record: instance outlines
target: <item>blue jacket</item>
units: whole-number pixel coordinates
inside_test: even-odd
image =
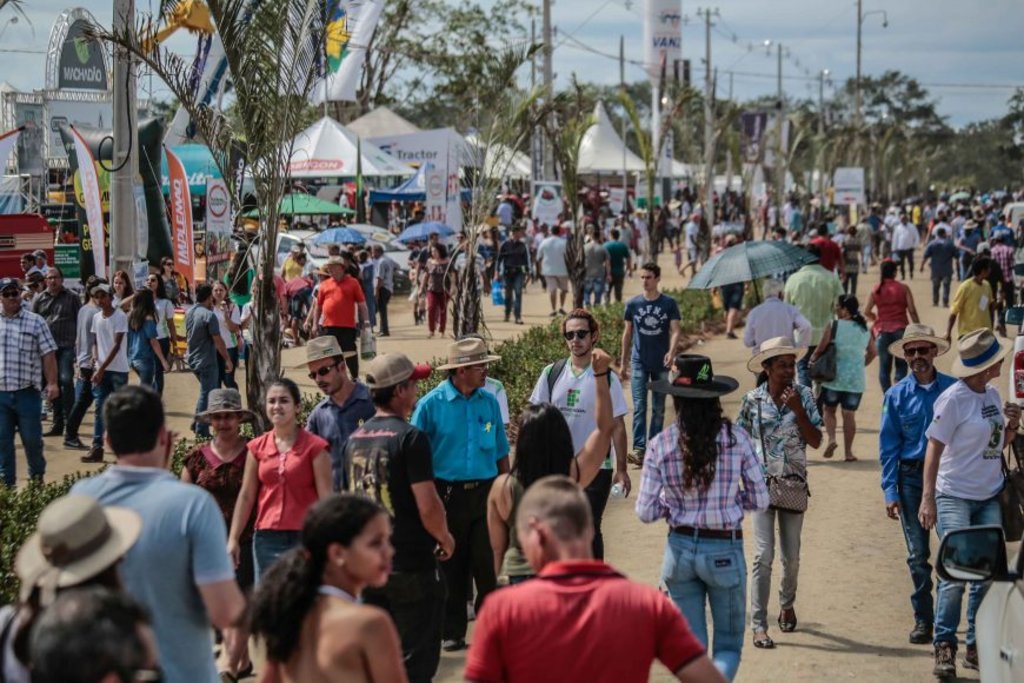
[[[919,385],[911,372],[886,392],[882,409],[879,448],[882,474],[881,483],[887,504],[898,501],[898,474],[900,461],[912,461],[923,460],[928,442],[925,433],[933,418],[933,405],[938,396],[958,380],[936,370],[936,379],[927,390]]]

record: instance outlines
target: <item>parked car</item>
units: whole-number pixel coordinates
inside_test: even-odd
[[[311,262],[318,267],[322,265],[328,257],[328,251],[326,247],[322,247],[314,244],[314,240],[319,233],[314,230],[278,231],[275,253],[276,267],[279,271],[285,259],[297,243],[302,242],[305,246]],[[376,236],[367,237],[366,248],[379,244],[383,248],[386,255],[396,262],[397,267],[394,280],[395,294],[408,294],[411,290],[411,283],[409,277],[409,249],[395,240],[386,241],[380,240]],[[390,234],[376,227],[377,233]]]
[[[949,531],[939,547],[937,570],[942,579],[959,581],[993,581],[978,611],[975,621],[981,680],[987,683],[1019,683],[1024,680],[1024,563],[1024,555],[1018,553],[1011,569],[1008,564],[1006,545],[1002,528],[998,526],[978,526]]]

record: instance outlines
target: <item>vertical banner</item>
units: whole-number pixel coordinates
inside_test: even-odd
[[[175,269],[183,275],[190,286],[194,286],[194,255],[192,213],[192,204],[187,175],[181,161],[166,145],[164,148],[168,166],[172,246]]]
[[[8,160],[12,152],[15,148],[22,129],[23,128],[18,128],[0,135],[0,175],[4,175],[6,171]]]
[[[326,76],[314,89],[312,97],[315,104],[321,104],[325,101],[355,101],[367,49],[372,38],[386,0],[327,0],[326,46]]]
[[[561,196],[561,184],[556,182],[539,182],[534,184],[533,189],[534,201],[532,209],[532,217],[538,225],[545,224],[550,227],[558,224],[563,208],[563,204]]]
[[[644,65],[649,77],[653,81],[658,79],[664,64],[673,64],[682,58],[682,0],[645,0],[644,15]]]
[[[452,173],[451,171],[447,177],[447,192],[445,214],[445,224],[457,233],[462,232],[462,221],[461,188],[457,166]]]
[[[105,235],[102,201],[95,161],[91,152],[78,130],[71,126],[81,185],[83,202],[86,210],[89,237],[94,263],[94,272],[97,277],[103,279],[107,278]]]
[[[432,168],[428,168],[424,173],[426,196],[425,208],[426,220],[431,221],[445,222],[445,214],[447,203],[447,175],[445,170]]]
[[[206,194],[206,248],[207,280],[221,280],[227,272],[227,268],[232,255],[231,243],[232,227],[231,205],[227,186],[223,179],[208,178]]]

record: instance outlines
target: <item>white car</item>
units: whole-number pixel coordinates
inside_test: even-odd
[[[1011,569],[1008,565],[1006,545],[1002,528],[998,526],[978,526],[950,531],[942,541],[938,554],[937,571],[943,579],[961,581],[993,581],[978,611],[975,621],[981,680],[985,683],[1019,683],[1024,681],[1024,575],[1024,554],[1018,553]]]
[[[371,235],[362,230],[358,231],[367,237],[366,246],[380,245],[384,250],[385,254],[394,261],[398,267],[395,276],[395,292],[401,294],[408,293],[411,289],[409,277],[409,250],[405,245],[392,239],[378,239],[385,236],[390,238],[390,233],[369,225],[376,233]],[[327,248],[315,245],[314,240],[319,233],[314,230],[278,231],[275,255],[276,267],[279,271],[285,259],[298,242],[304,243],[312,265],[321,267],[328,257]]]

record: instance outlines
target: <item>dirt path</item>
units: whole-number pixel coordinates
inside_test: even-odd
[[[823,460],[820,450],[808,455],[813,498],[804,525],[800,584],[796,606],[800,621],[798,632],[784,635],[771,628],[779,648],[773,651],[757,651],[746,641],[738,683],[816,682],[825,680],[931,682],[931,646],[910,646],[906,640],[913,621],[909,602],[910,580],[905,561],[906,552],[900,526],[885,516],[879,482],[877,438],[882,394],[877,383],[877,360],[868,370],[868,390],[858,411],[857,464]],[[632,494],[628,500],[610,500],[604,524],[608,560],[629,576],[654,584],[658,581],[666,535],[665,524],[642,525],[634,515]],[[392,337],[379,340],[379,351],[400,350],[419,362],[444,355],[447,339],[427,339],[426,328],[412,325],[411,307],[401,298],[392,304]],[[753,387],[753,379],[744,366],[749,353],[740,342],[717,337],[693,350],[711,355],[716,371],[739,378],[742,389],[726,398],[726,413],[735,417],[741,393]],[[185,435],[193,411],[197,385],[191,374],[175,373],[169,376],[165,398],[171,427]],[[47,439],[48,479],[96,467],[78,464],[79,453],[60,449],[58,439]],[[920,275],[910,283],[923,321],[944,331],[947,312],[931,307],[930,283]],[[524,298],[524,318],[529,325],[546,323],[549,309],[546,297],[534,283]],[[501,311],[486,303],[486,314],[491,333],[499,340],[515,336],[522,328],[501,321]],[[461,681],[464,653],[444,654],[437,681]],[[289,349],[283,354],[286,369],[302,360],[303,349]],[[302,371],[287,370],[306,392],[317,391]],[[860,283],[861,302],[878,277],[875,268]],[[683,286],[682,278],[667,271],[662,282],[666,288]],[[626,295],[640,293],[638,279],[626,280]],[[667,673],[656,664],[651,680],[671,680]],[[82,428],[83,442],[92,431],[91,412]],[[634,488],[639,487],[640,471],[631,470]],[[938,362],[941,369],[949,368],[949,354]],[[24,458],[19,454],[19,472],[25,477]],[[774,594],[769,609],[771,615],[778,607]],[[749,567],[752,560],[750,540],[746,542]],[[1005,393],[1005,375],[997,387]],[[780,579],[776,562],[775,586]]]

